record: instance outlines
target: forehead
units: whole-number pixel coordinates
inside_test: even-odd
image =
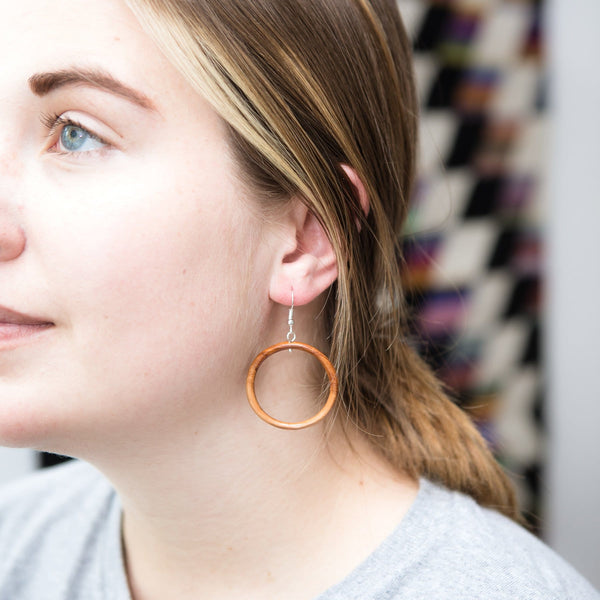
[[[2,8],[3,17],[0,21],[0,47],[3,47],[3,57],[11,56],[5,52],[10,48],[18,47],[29,56],[36,53],[50,57],[78,48],[82,51],[94,53],[102,49],[118,48],[119,42],[124,42],[130,46],[141,41],[141,30],[123,1],[118,0],[23,0],[18,2],[6,2]]]
[[[145,85],[166,78],[178,79],[178,75],[158,49],[151,38],[144,32],[133,14],[122,0],[20,0],[3,3],[0,25],[0,44],[2,92],[6,92],[11,84],[26,85],[29,77],[35,73],[65,69],[74,65],[99,67],[109,71],[116,77],[125,79],[134,84]]]

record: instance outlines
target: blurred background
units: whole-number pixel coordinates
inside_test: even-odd
[[[595,29],[600,23],[600,2],[593,0],[401,0],[397,1],[414,44],[416,73],[422,109],[419,174],[405,235],[405,286],[414,317],[414,341],[448,386],[456,402],[470,414],[515,482],[522,508],[534,533],[541,536],[599,588],[600,580],[600,395],[596,390],[600,359],[600,319],[597,312],[600,301],[600,184],[600,37]],[[56,460],[51,456],[0,448],[0,482],[9,480]]]
[[[540,348],[541,333],[545,221],[547,213],[546,167],[548,160],[548,72],[542,1],[441,1],[401,0],[400,6],[414,41],[416,75],[422,108],[419,177],[412,201],[405,241],[406,272],[404,285],[413,308],[415,340],[457,401],[470,414],[517,485],[521,505],[533,528],[540,529],[541,486],[544,475],[545,389]]]

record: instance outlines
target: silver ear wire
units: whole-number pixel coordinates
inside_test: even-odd
[[[293,330],[294,320],[293,316],[294,310],[294,297],[293,286],[291,289],[291,306],[288,313],[288,320],[289,330],[286,337],[288,342],[291,343],[296,340],[296,335]],[[291,352],[291,348],[289,351]]]

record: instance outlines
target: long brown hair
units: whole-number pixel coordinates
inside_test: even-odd
[[[424,476],[474,497],[481,505],[492,506],[515,519],[519,516],[512,487],[469,418],[447,397],[437,379],[408,342],[400,270],[400,237],[415,173],[418,112],[412,71],[410,46],[394,0],[126,0],[129,5],[172,62],[230,126],[232,147],[247,179],[269,206],[299,194],[324,226],[337,254],[339,276],[329,295],[326,309],[331,358],[340,378],[340,397],[349,420],[364,432],[394,466],[412,476]],[[340,166],[346,164],[354,169],[365,186],[371,206],[367,217],[363,214],[356,193]]]

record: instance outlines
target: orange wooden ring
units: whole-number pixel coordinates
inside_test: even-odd
[[[271,425],[282,429],[293,430],[303,429],[319,422],[329,413],[336,400],[338,388],[338,380],[334,367],[327,357],[316,348],[308,344],[297,342],[282,342],[269,347],[259,353],[252,363],[248,371],[246,383],[246,391],[249,402],[253,410],[262,420]],[[319,412],[309,419],[298,422],[288,422],[277,420],[266,413],[259,404],[254,389],[256,374],[261,364],[271,355],[287,349],[295,349],[304,351],[316,357],[325,369],[330,383],[329,395],[326,402]]]

